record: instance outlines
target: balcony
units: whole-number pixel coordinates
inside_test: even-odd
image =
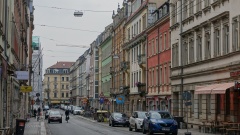
[[[142,65],[146,64],[146,59],[145,54],[141,54],[139,55],[138,56],[138,62],[139,66],[144,66]]]
[[[122,61],[120,64],[121,71],[126,71],[130,68],[129,67],[130,62],[128,61]]]

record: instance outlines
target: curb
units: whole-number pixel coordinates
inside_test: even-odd
[[[87,120],[93,122],[97,122],[95,120],[91,119],[81,116],[79,116],[79,118]]]

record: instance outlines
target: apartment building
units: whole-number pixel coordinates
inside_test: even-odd
[[[189,119],[189,125],[195,127],[194,124],[200,125],[204,121],[227,121],[238,122],[240,121],[239,110],[239,91],[236,90],[235,82],[239,82],[239,76],[238,72],[239,66],[239,15],[240,17],[239,10],[240,1],[216,0],[170,0],[170,17],[171,39],[172,61],[171,81],[172,89],[172,101],[173,115],[188,117]],[[187,99],[193,104],[188,107],[188,113],[186,113],[187,109],[183,102],[182,93],[188,91],[191,95],[191,99]]]

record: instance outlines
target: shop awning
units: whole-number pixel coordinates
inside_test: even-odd
[[[195,94],[225,94],[226,90],[227,89],[234,86],[234,83],[223,83],[219,84],[215,84],[203,86],[196,86]]]
[[[210,94],[225,94],[226,90],[229,88],[230,88],[234,86],[234,83],[222,83],[224,84],[220,84],[217,88],[212,89],[212,93]]]
[[[51,101],[51,103],[60,103],[60,101]]]

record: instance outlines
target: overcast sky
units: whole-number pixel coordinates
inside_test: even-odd
[[[34,15],[34,20],[35,28],[33,32],[33,36],[40,36],[40,40],[43,50],[43,74],[45,73],[45,69],[56,63],[58,61],[71,61],[75,62],[79,56],[81,56],[87,48],[74,47],[70,47],[56,46],[57,45],[90,45],[104,29],[108,25],[113,22],[112,21],[112,10],[117,11],[118,3],[122,6],[123,0],[34,0],[33,3],[35,8]],[[73,17],[74,9],[84,12],[82,17]],[[99,12],[91,12],[86,10],[101,11]],[[65,29],[67,28],[75,29],[76,30]],[[103,11],[111,11],[111,12],[101,12]],[[53,7],[61,8],[62,9],[57,9]],[[44,24],[46,26],[40,26]],[[54,28],[56,27],[62,27],[60,28]],[[86,30],[88,31],[81,31]],[[87,32],[92,31],[94,32]]]

